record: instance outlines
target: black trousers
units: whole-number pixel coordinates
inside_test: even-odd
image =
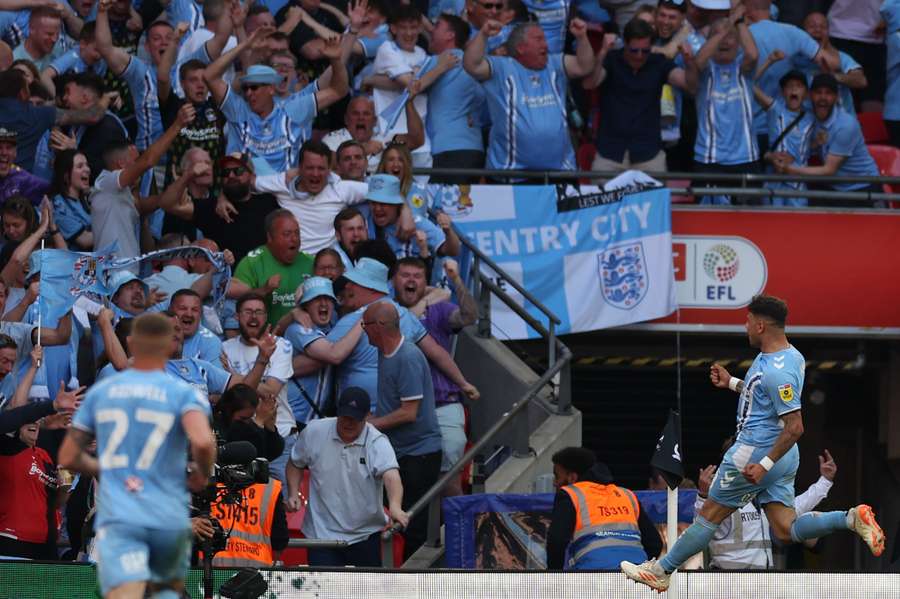
[[[438,153],[432,155],[432,168],[458,168],[483,169],[485,162],[485,152],[473,150],[459,150]],[[452,185],[475,184],[479,182],[480,175],[434,175],[430,177],[430,182]]]
[[[381,530],[374,533],[364,540],[342,548],[308,548],[308,562],[310,567],[341,567],[348,566],[376,568],[381,566]]]
[[[695,161],[694,171],[700,173],[715,173],[740,175],[745,174],[758,174],[760,170],[760,163],[756,162],[728,165],[699,163]],[[742,187],[740,177],[736,177],[733,181],[695,181],[695,187]],[[728,199],[727,203],[741,205],[757,205],[761,204],[759,197],[745,196],[708,196],[712,198],[724,197]],[[747,187],[760,187],[759,183],[748,183]],[[697,193],[698,203],[704,197],[701,193]],[[714,203],[723,203],[718,201],[710,200]]]
[[[890,140],[890,144],[897,148],[900,148],[900,120],[885,120],[885,124],[888,131]]]
[[[398,458],[399,471],[403,486],[403,496],[402,509],[407,510],[437,482],[440,476],[440,469],[442,458],[442,451],[413,456],[408,455]],[[412,519],[404,534],[405,539],[404,560],[408,559],[426,540],[428,519],[428,509],[426,508]]]

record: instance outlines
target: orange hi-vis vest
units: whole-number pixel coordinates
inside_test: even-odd
[[[572,568],[590,553],[602,549],[626,549],[637,548],[642,550],[638,521],[640,506],[633,492],[613,484],[606,485],[590,482],[579,482],[562,488],[569,496],[575,508],[576,514],[576,524],[568,551],[569,558],[568,567]]]
[[[225,531],[231,531],[225,550],[215,554],[212,564],[217,567],[271,567],[274,562],[271,544],[271,535],[273,518],[276,502],[281,500],[281,482],[271,478],[267,484],[254,484],[242,491],[243,501],[239,506],[216,503],[212,504],[211,515],[217,519]]]

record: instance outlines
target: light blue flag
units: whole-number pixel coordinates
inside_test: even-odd
[[[29,268],[29,276],[39,271],[40,279],[39,308],[43,326],[53,327],[60,318],[70,311],[78,298],[88,293],[106,294],[107,290],[104,284],[106,271],[110,266],[115,248],[114,244],[99,252],[93,253],[54,249],[44,249],[33,252],[30,257]]]
[[[386,127],[385,131],[391,131],[395,126],[401,115],[404,114],[405,106],[410,96],[409,91],[405,89],[402,93],[381,112],[379,116],[386,121]],[[421,78],[424,74],[432,69],[436,64],[436,57],[432,56],[428,56],[420,68],[415,78],[417,80]]]
[[[440,196],[440,208],[453,218],[455,224],[485,254],[562,320],[556,331],[560,334],[588,331],[647,321],[668,315],[677,308],[672,253],[670,195],[669,189],[647,189],[639,185],[616,191],[602,193],[562,186],[460,186],[457,198],[452,192]],[[494,335],[503,339],[537,338],[537,333],[496,298],[492,298],[491,319]],[[547,324],[547,318],[510,285],[502,284],[505,291],[540,322]],[[481,272],[492,279],[498,276],[483,265]]]
[[[205,248],[196,246],[185,246],[181,247],[159,250],[131,258],[115,258],[108,267],[109,272],[116,271],[136,265],[150,265],[155,261],[169,259],[173,257],[192,258],[201,255],[205,256],[213,265],[211,300],[217,311],[221,309],[221,305],[225,299],[225,295],[231,276],[231,267],[226,264],[223,252],[213,253]],[[144,272],[143,267],[139,271]]]

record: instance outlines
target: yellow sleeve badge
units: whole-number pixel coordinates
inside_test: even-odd
[[[784,403],[788,403],[792,401],[794,397],[794,393],[792,385],[789,383],[782,385],[778,386],[778,393],[780,398]]]

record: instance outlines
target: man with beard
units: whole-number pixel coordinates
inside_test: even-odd
[[[789,156],[783,155],[775,164],[777,172],[794,175],[833,176],[841,177],[860,176],[876,177],[879,173],[878,168],[866,146],[859,122],[854,116],[838,106],[839,86],[835,76],[829,73],[821,73],[813,79],[810,90],[816,124],[814,139],[818,141],[822,162],[821,166],[805,166],[795,165]],[[882,192],[881,186],[873,183],[833,183],[830,188],[837,191],[872,192]],[[862,207],[863,203],[853,201],[846,201],[845,205]],[[836,203],[829,201],[827,205],[836,207]]]
[[[236,307],[240,332],[240,336],[227,340],[222,346],[230,369],[237,374],[246,375],[260,365],[265,366],[258,390],[261,401],[277,401],[275,425],[278,432],[285,441],[284,450],[281,455],[270,464],[270,475],[284,482],[284,468],[297,437],[298,429],[289,404],[285,384],[293,374],[291,343],[283,338],[270,335],[271,328],[267,324],[267,311],[265,298],[259,295],[250,293],[238,299]],[[269,358],[261,350],[262,339],[275,347]]]
[[[183,345],[182,356],[190,358],[197,358],[214,363],[218,360],[223,349],[223,345],[219,338],[201,324],[203,313],[202,299],[199,294],[190,289],[181,289],[172,295],[170,303],[170,310],[174,312],[180,323],[183,336]]]
[[[444,271],[456,292],[459,305],[446,301],[429,302],[425,297],[426,285],[426,263],[417,257],[404,257],[397,262],[392,280],[397,302],[418,317],[434,340],[449,353],[451,349],[452,336],[465,327],[475,323],[478,315],[477,305],[460,277],[457,263],[450,259],[444,262]],[[463,398],[461,389],[429,362],[434,392],[436,415],[442,438],[442,455],[441,472],[447,472],[463,455],[467,440],[465,430],[465,412],[461,402]],[[458,476],[446,486],[445,495],[450,496],[463,494]]]
[[[192,202],[180,201],[190,184],[196,179],[202,184],[211,185],[212,179],[210,171],[198,164],[186,165],[181,175],[166,191],[161,198],[160,203],[164,210],[194,224],[205,236],[214,240],[222,247],[231,250],[237,262],[241,261],[249,252],[266,243],[265,226],[266,216],[279,208],[275,195],[268,193],[252,193],[253,167],[247,154],[231,154],[223,157],[218,162],[222,179],[222,192],[233,208],[227,220],[216,213],[216,199],[208,196],[200,198],[196,196]]]
[[[357,208],[350,207],[343,210],[336,215],[334,221],[334,227],[336,240],[331,247],[338,252],[346,270],[352,268],[355,262],[357,245],[368,239],[368,229],[365,217]]]
[[[284,336],[291,343],[295,356],[304,355],[320,362],[320,365],[308,360],[297,360],[293,384],[288,386],[288,400],[296,421],[305,423],[321,414],[331,397],[332,367],[344,361],[357,344],[362,334],[362,326],[353,326],[346,335],[336,342],[330,341],[326,336],[331,329],[337,300],[334,294],[331,281],[323,277],[314,276],[304,282],[298,304],[309,317],[313,326],[309,328],[295,321],[287,327]]]

